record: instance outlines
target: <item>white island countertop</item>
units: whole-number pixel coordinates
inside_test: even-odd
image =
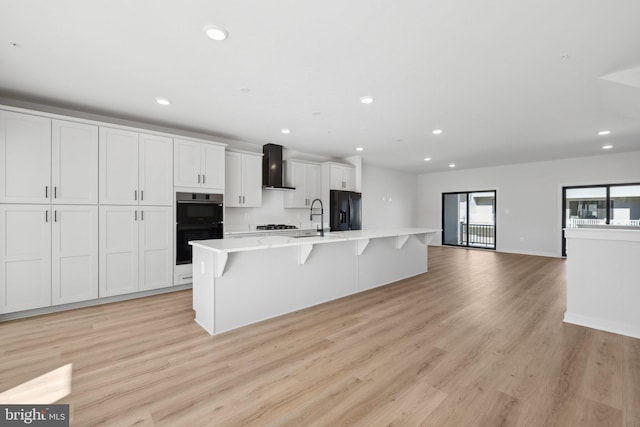
[[[334,232],[325,232],[325,236],[307,236],[299,237],[277,236],[254,236],[242,238],[230,239],[221,239],[192,241],[188,242],[193,246],[219,253],[227,253],[258,250],[292,246],[302,246],[345,241],[367,240],[371,239],[391,237],[406,237],[411,235],[434,234],[439,230],[423,228],[400,228],[396,229],[377,229],[357,230]]]
[[[372,229],[336,232],[325,232],[325,236],[252,236],[239,238],[193,241],[193,304],[196,322],[212,335],[294,311],[426,273],[428,269],[428,245],[439,230],[423,228],[399,228],[395,229]]]

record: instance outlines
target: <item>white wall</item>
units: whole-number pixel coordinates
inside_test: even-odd
[[[441,229],[441,200],[443,192],[497,190],[497,247],[498,251],[550,256],[561,256],[561,190],[563,186],[634,182],[640,182],[640,151],[561,160],[427,174],[419,175],[419,226]],[[440,244],[441,235],[439,233],[432,244]]]
[[[380,168],[365,164],[362,168],[362,193],[363,215],[363,228],[413,227],[418,225],[418,175]]]

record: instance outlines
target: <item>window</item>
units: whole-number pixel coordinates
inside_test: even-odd
[[[640,226],[640,184],[604,184],[595,186],[563,187],[562,229],[577,227],[581,225],[602,225],[606,224],[628,226]],[[567,256],[566,240],[562,230],[562,255]]]

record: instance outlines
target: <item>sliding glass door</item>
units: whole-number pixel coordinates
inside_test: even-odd
[[[608,224],[613,225],[640,227],[640,184],[604,184],[595,186],[563,187],[562,238],[562,255],[567,256],[566,240],[564,234],[564,229],[573,227]]]
[[[443,227],[442,238],[443,244],[448,245],[462,246],[495,249],[496,223],[496,190],[473,192],[442,193],[442,223]]]

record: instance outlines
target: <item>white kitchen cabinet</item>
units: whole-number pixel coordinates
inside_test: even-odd
[[[173,286],[172,268],[173,262],[173,228],[172,224],[173,216],[171,207],[148,206],[140,207],[139,218],[139,291]]]
[[[225,156],[226,157],[225,174],[225,203],[227,207],[260,207],[262,204],[262,155],[253,153],[243,152],[244,153],[228,151]]]
[[[0,182],[0,203],[50,203],[51,193],[51,119],[37,116],[6,111],[0,111]]]
[[[332,163],[329,164],[330,184],[330,189],[333,190],[355,191],[355,167],[346,165]]]
[[[139,154],[138,143],[139,133],[130,131],[105,127],[100,127],[100,172],[100,204],[112,204],[129,205],[138,203],[138,158]]]
[[[52,263],[52,284],[51,288],[52,296],[52,305],[65,304],[98,298],[98,206],[70,205],[53,205],[52,210],[52,245],[51,249]]]
[[[184,140],[174,139],[174,185],[177,187],[196,187],[210,189],[224,189],[225,183],[225,150],[223,146]]]
[[[51,305],[51,212],[49,205],[0,205],[0,314],[44,307]]]
[[[171,178],[171,174],[173,162],[172,155],[172,139],[167,137],[139,133],[126,130],[100,127],[100,204],[128,205],[171,205],[173,201],[173,184]]]
[[[51,151],[52,152],[51,201],[55,204],[98,204],[98,126],[59,120],[52,120],[52,128]]]
[[[321,169],[318,164],[294,160],[285,161],[284,175],[285,185],[295,187],[295,189],[286,193],[284,199],[284,208],[309,208],[314,198],[320,198],[320,183]]]
[[[139,178],[138,183],[139,195],[138,199],[140,205],[172,205],[174,201],[172,172],[173,166],[173,158],[172,139],[167,137],[144,134],[139,134]]]
[[[172,286],[172,258],[173,244],[172,207],[100,206],[100,273],[99,296],[104,297]]]

